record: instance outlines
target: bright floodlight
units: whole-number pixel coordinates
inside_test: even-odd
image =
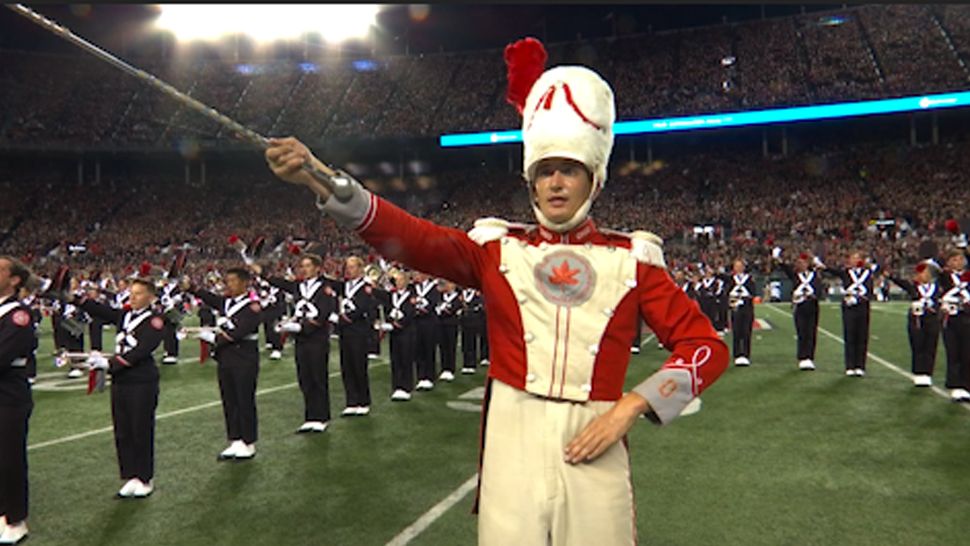
[[[154,24],[159,28],[171,31],[181,40],[211,40],[238,33],[247,35],[258,41],[267,41],[296,38],[305,34],[319,33],[325,41],[334,43],[350,39],[366,37],[370,27],[376,23],[376,16],[382,6],[376,5],[349,4],[306,5],[300,4],[161,4],[161,14]]]

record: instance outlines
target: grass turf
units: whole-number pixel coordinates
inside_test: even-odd
[[[443,383],[403,404],[389,401],[389,369],[385,358],[371,362],[372,414],[361,418],[338,418],[344,402],[335,341],[330,355],[332,427],[322,435],[294,435],[302,419],[302,398],[296,384],[291,345],[280,362],[263,357],[257,398],[260,433],[255,460],[241,463],[218,463],[215,456],[226,444],[213,360],[200,367],[196,340],[183,341],[181,364],[163,367],[156,439],[156,492],[145,501],[123,501],[112,498],[120,486],[110,425],[108,392],[86,396],[82,390],[52,391],[48,386],[64,379],[65,370],[52,371],[49,331],[43,332],[38,371],[45,376],[34,390],[35,408],[30,425],[31,541],[40,544],[283,544],[384,545],[476,472],[479,415],[447,406],[483,383],[483,372]],[[636,426],[630,437],[640,543],[667,545],[962,544],[970,516],[966,493],[970,488],[970,411],[926,389],[913,389],[909,380],[870,358],[866,378],[844,377],[841,344],[820,331],[815,372],[801,372],[796,367],[794,331],[788,305],[758,305],[757,314],[774,328],[756,331],[751,367],[730,369],[703,397],[703,410],[666,427]],[[906,371],[910,366],[903,304],[874,304],[869,351]],[[468,494],[410,543],[417,545],[474,545],[476,520],[469,513],[473,495]],[[649,340],[631,363],[628,386],[640,381],[658,367],[667,354]],[[838,306],[823,305],[820,329],[842,336]],[[945,363],[942,345],[933,382],[942,387]],[[101,430],[77,439],[62,441],[72,435]],[[61,384],[83,386],[85,379]]]

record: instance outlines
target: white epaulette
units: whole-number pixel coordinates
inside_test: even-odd
[[[651,232],[639,230],[629,233],[613,230],[602,229],[601,232],[628,237],[631,241],[631,253],[637,261],[643,263],[665,269],[667,268],[663,253],[663,240],[658,236]]]
[[[531,226],[527,224],[516,223],[494,217],[487,217],[476,220],[472,229],[468,231],[468,236],[478,245],[483,246],[487,243],[497,240],[505,236],[510,229],[523,230],[528,230]]]

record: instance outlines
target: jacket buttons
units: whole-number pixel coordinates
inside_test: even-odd
[[[526,334],[525,332],[524,338],[523,338],[526,343],[528,343],[532,342],[535,338],[535,337],[531,332],[527,332]]]
[[[608,317],[612,317],[614,314],[614,309],[612,308],[605,308],[603,311],[604,314]]]
[[[588,242],[584,244],[584,247],[588,250],[593,248],[593,247],[592,243]]]
[[[501,240],[501,244],[506,245],[510,242],[510,238],[508,237],[502,237]]]
[[[590,345],[588,349],[589,349],[590,354],[595,355],[598,353],[598,347],[595,345]]]
[[[498,269],[500,273],[504,274],[508,273],[509,269],[505,264],[501,264]]]
[[[524,304],[528,302],[530,300],[524,295],[522,295],[518,297],[517,300],[519,304]]]
[[[535,374],[531,373],[528,373],[525,378],[527,382],[533,382],[537,379]]]
[[[636,279],[632,279],[628,279],[625,281],[625,285],[631,288],[637,287],[637,283]]]
[[[539,243],[538,247],[539,249],[544,251],[548,249],[549,247],[550,246],[548,242],[542,241],[544,242]]]
[[[580,390],[587,393],[591,392],[592,388],[590,384],[583,384],[580,386]]]

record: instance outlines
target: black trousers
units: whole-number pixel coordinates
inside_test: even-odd
[[[456,366],[456,357],[458,328],[457,324],[451,324],[441,323],[439,327],[439,347],[441,367],[442,371],[448,371],[455,372]]]
[[[814,360],[816,348],[817,334],[819,315],[819,304],[817,300],[813,299],[809,299],[795,305],[794,316],[795,327],[797,335],[797,358],[800,360]]]
[[[262,310],[262,322],[266,343],[272,346],[272,349],[282,351],[283,347],[282,337],[280,333],[275,331],[275,327],[279,320],[283,316],[284,307],[281,303],[277,303]]]
[[[28,378],[35,378],[37,374],[37,367],[36,350],[27,357],[26,372]]]
[[[944,319],[943,337],[947,361],[947,367],[946,388],[970,388],[970,312],[962,312],[955,315],[949,315]]]
[[[204,308],[199,309],[198,314],[200,322],[200,326],[215,326],[216,320],[213,310],[207,307],[202,307]]]
[[[754,316],[754,308],[752,303],[749,301],[735,309],[731,311],[731,325],[733,341],[733,355],[735,358],[740,357],[750,357],[751,353],[751,346]]]
[[[939,316],[933,312],[918,316],[908,315],[908,332],[912,358],[911,363],[912,373],[918,375],[932,375],[934,370],[938,343],[941,327]]]
[[[868,301],[864,301],[852,306],[842,305],[843,332],[844,344],[844,357],[846,369],[866,369],[867,349],[869,337],[870,305]]]
[[[0,478],[0,515],[5,515],[9,525],[23,521],[28,515],[29,488],[28,483],[27,445],[28,423],[33,408],[32,404],[0,406]]]
[[[392,378],[392,391],[399,389],[410,392],[414,387],[415,353],[417,341],[417,327],[412,323],[403,329],[391,332],[390,337],[391,366]]]
[[[228,365],[220,362],[217,369],[217,374],[227,434],[229,441],[241,440],[247,444],[251,444],[258,440],[258,423],[256,401],[256,390],[259,368],[258,363],[242,362],[234,362]]]
[[[718,312],[716,299],[711,297],[701,297],[698,301],[702,313],[708,318],[712,325],[717,330],[719,330],[717,316]]]
[[[176,336],[176,326],[166,320],[165,323],[163,333],[163,345],[166,356],[173,356],[177,357],[179,353],[179,342]]]
[[[321,421],[325,422],[330,420],[329,380],[329,358],[330,348],[328,336],[321,339],[297,339],[295,347],[295,354],[298,383],[303,395],[305,406],[305,421]]]
[[[340,357],[341,375],[344,385],[347,407],[370,406],[371,400],[369,385],[367,352],[368,348],[368,339],[370,332],[355,333],[351,332],[340,333]]]
[[[154,472],[154,451],[155,415],[158,401],[159,385],[157,381],[140,383],[111,383],[111,405],[116,451],[118,459],[121,480],[136,478],[146,482],[152,479]]]
[[[416,352],[415,357],[417,365],[417,376],[418,380],[434,380],[436,370],[435,357],[439,327],[438,320],[432,317],[416,319],[417,333]]]
[[[90,346],[91,350],[102,351],[103,349],[103,328],[105,323],[101,320],[97,318],[93,318],[89,325],[89,330]]]
[[[368,343],[367,354],[380,355],[381,332],[375,329],[371,329],[370,334],[368,337]]]
[[[484,322],[478,320],[462,322],[461,333],[461,339],[463,362],[463,368],[476,369],[481,359],[485,358],[484,353],[485,333]]]
[[[487,319],[483,323],[483,329],[481,351],[481,356],[480,354],[482,360],[488,360],[489,358],[488,330],[487,327]]]
[[[719,331],[723,331],[727,329],[727,325],[729,317],[729,307],[727,297],[721,297],[716,300],[715,322],[714,320],[715,329]]]

